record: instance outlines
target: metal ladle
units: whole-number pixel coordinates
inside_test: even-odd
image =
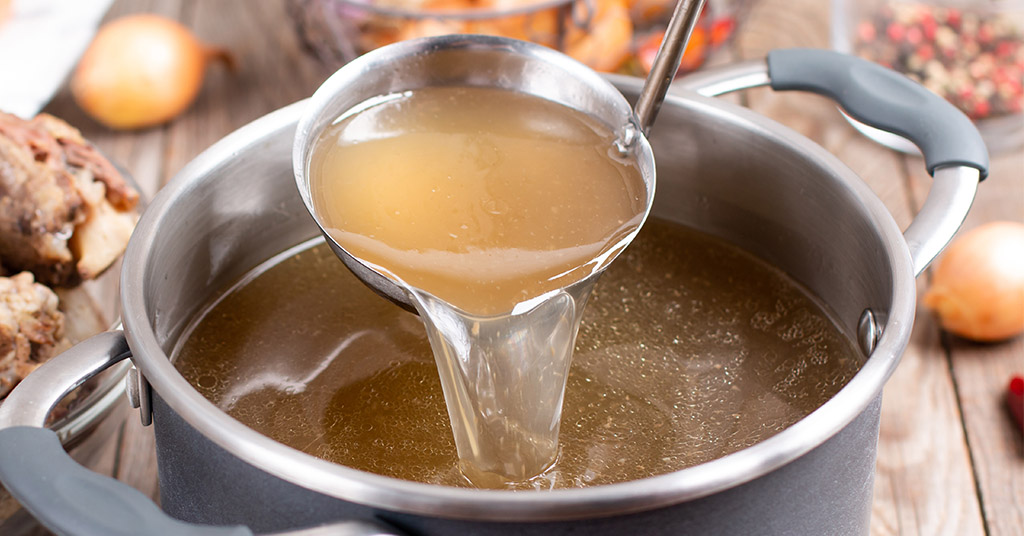
[[[650,212],[654,189],[654,160],[646,137],[678,68],[682,54],[706,0],[680,0],[676,5],[651,70],[633,109],[613,86],[590,69],[559,53],[532,43],[484,35],[452,35],[402,42],[380,48],[352,61],[334,74],[315,92],[298,124],[293,147],[293,168],[300,195],[333,251],[356,276],[377,293],[408,310],[416,313],[406,289],[353,256],[334,240],[317,216],[311,194],[309,164],[314,145],[322,132],[340,116],[365,106],[367,101],[380,96],[431,86],[460,85],[496,87],[533,94],[569,106],[620,128],[616,145],[620,151],[633,153],[649,191],[645,211]]]

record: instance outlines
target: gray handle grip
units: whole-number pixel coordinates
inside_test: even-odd
[[[989,163],[987,148],[970,119],[943,99],[899,73],[862,59],[832,51],[811,49],[782,49],[769,52],[767,59],[771,87],[776,90],[799,90],[817,93],[835,99],[851,117],[871,126],[906,137],[916,144],[924,156],[927,169],[932,175],[941,167],[967,166],[978,169],[982,180],[987,176]]]
[[[95,375],[128,357],[130,352],[122,331],[109,331],[92,337],[45,363],[19,384],[0,406],[0,480],[11,494],[46,527],[59,534],[97,536],[128,536],[140,534],[211,535],[252,535],[246,527],[207,527],[188,524],[169,517],[140,492],[121,482],[86,469],[73,460],[65,451],[55,432],[42,427],[47,415],[65,394]]]
[[[0,480],[11,494],[34,516],[48,528],[60,535],[99,536],[171,535],[176,536],[247,536],[253,533],[245,526],[207,526],[191,524],[169,517],[142,493],[115,479],[95,473],[81,466],[66,453],[55,432],[42,427],[50,410],[71,390],[102,371],[131,356],[123,331],[118,330],[98,334],[55,357],[35,370],[12,391],[0,405]],[[295,536],[393,536],[394,531],[377,523],[352,520],[325,526],[303,529],[289,533]]]
[[[48,429],[24,426],[0,429],[0,478],[11,493],[38,519],[57,534],[109,536],[132,536],[140,534],[164,535],[168,534],[224,536],[240,536],[253,534],[247,527],[221,527],[192,525],[167,516],[146,496],[125,484],[84,468],[67,455],[55,433]]]

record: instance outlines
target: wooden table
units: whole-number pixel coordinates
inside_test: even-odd
[[[909,347],[897,372],[885,387],[871,533],[875,535],[1024,535],[1024,449],[1020,432],[1015,434],[1002,398],[1011,373],[1024,373],[1024,336],[1001,344],[979,345],[942,333],[930,313],[920,308]],[[64,89],[46,110],[72,122],[109,155],[130,170],[149,198],[194,156],[226,134],[268,112],[310,95],[329,73],[301,50],[281,1],[219,0],[123,0],[116,2],[108,18],[141,11],[156,12],[182,21],[206,41],[228,46],[239,59],[239,70],[233,74],[213,67],[197,103],[181,117],[164,126],[131,133],[114,132],[97,125],[78,110]],[[874,188],[901,226],[906,226],[924,199],[931,181],[920,158],[904,156],[869,142],[845,123],[829,101],[809,95],[778,94],[756,89],[740,99],[756,111],[785,123],[833,152]],[[734,42],[716,61],[761,57],[772,48],[797,46],[828,47],[829,3],[818,0],[760,0]],[[990,180],[982,184],[965,230],[993,220],[1024,220],[1024,150],[993,156]],[[156,497],[156,469],[152,432],[139,424],[137,413],[132,412],[98,468]],[[919,288],[927,287],[929,276],[920,277]]]

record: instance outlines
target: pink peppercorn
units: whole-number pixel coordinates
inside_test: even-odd
[[[901,24],[895,22],[891,22],[888,26],[886,30],[887,36],[890,40],[894,42],[898,42],[903,41],[906,33],[906,28]]]
[[[874,25],[868,21],[863,21],[858,25],[857,34],[861,42],[871,42],[876,38],[877,34]]]
[[[906,33],[906,38],[907,42],[913,45],[917,45],[921,43],[923,39],[923,33],[922,29],[916,26],[913,26],[908,29]]]

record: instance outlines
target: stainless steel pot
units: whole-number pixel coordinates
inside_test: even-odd
[[[183,169],[150,205],[128,247],[122,279],[125,330],[97,336],[46,365],[25,382],[51,385],[51,396],[15,393],[0,410],[0,479],[50,528],[66,534],[187,534],[268,532],[333,523],[324,533],[373,534],[389,530],[417,534],[867,534],[882,390],[907,345],[915,311],[915,278],[947,242],[963,220],[988,161],[983,146],[969,122],[951,108],[922,98],[916,86],[879,68],[830,53],[778,51],[768,58],[690,80],[666,99],[651,140],[657,158],[659,185],[653,213],[724,238],[770,261],[810,288],[835,312],[843,329],[858,339],[869,358],[847,386],[815,412],[778,435],[731,455],[677,472],[631,482],[585,489],[530,493],[457,489],[408,482],[353,470],[290,449],[240,424],[199,395],[167,359],[183,328],[211,294],[277,252],[317,234],[291,181],[290,147],[303,102],[274,112],[220,141]],[[922,145],[935,181],[926,204],[904,236],[871,189],[827,151],[786,128],[745,109],[700,95],[770,83],[782,90],[798,80],[804,88],[835,95],[850,113],[871,116],[892,102],[926,112],[907,132]],[[88,472],[62,458],[47,431],[37,428],[57,392],[130,355],[144,378],[135,382],[134,398],[155,426],[163,508],[173,517],[193,523],[230,526],[210,527],[170,520],[139,493]],[[642,83],[632,78],[612,78],[621,92],[634,99]],[[391,529],[354,522],[338,525],[343,520],[386,523]],[[883,96],[865,94],[865,86],[884,88]]]

